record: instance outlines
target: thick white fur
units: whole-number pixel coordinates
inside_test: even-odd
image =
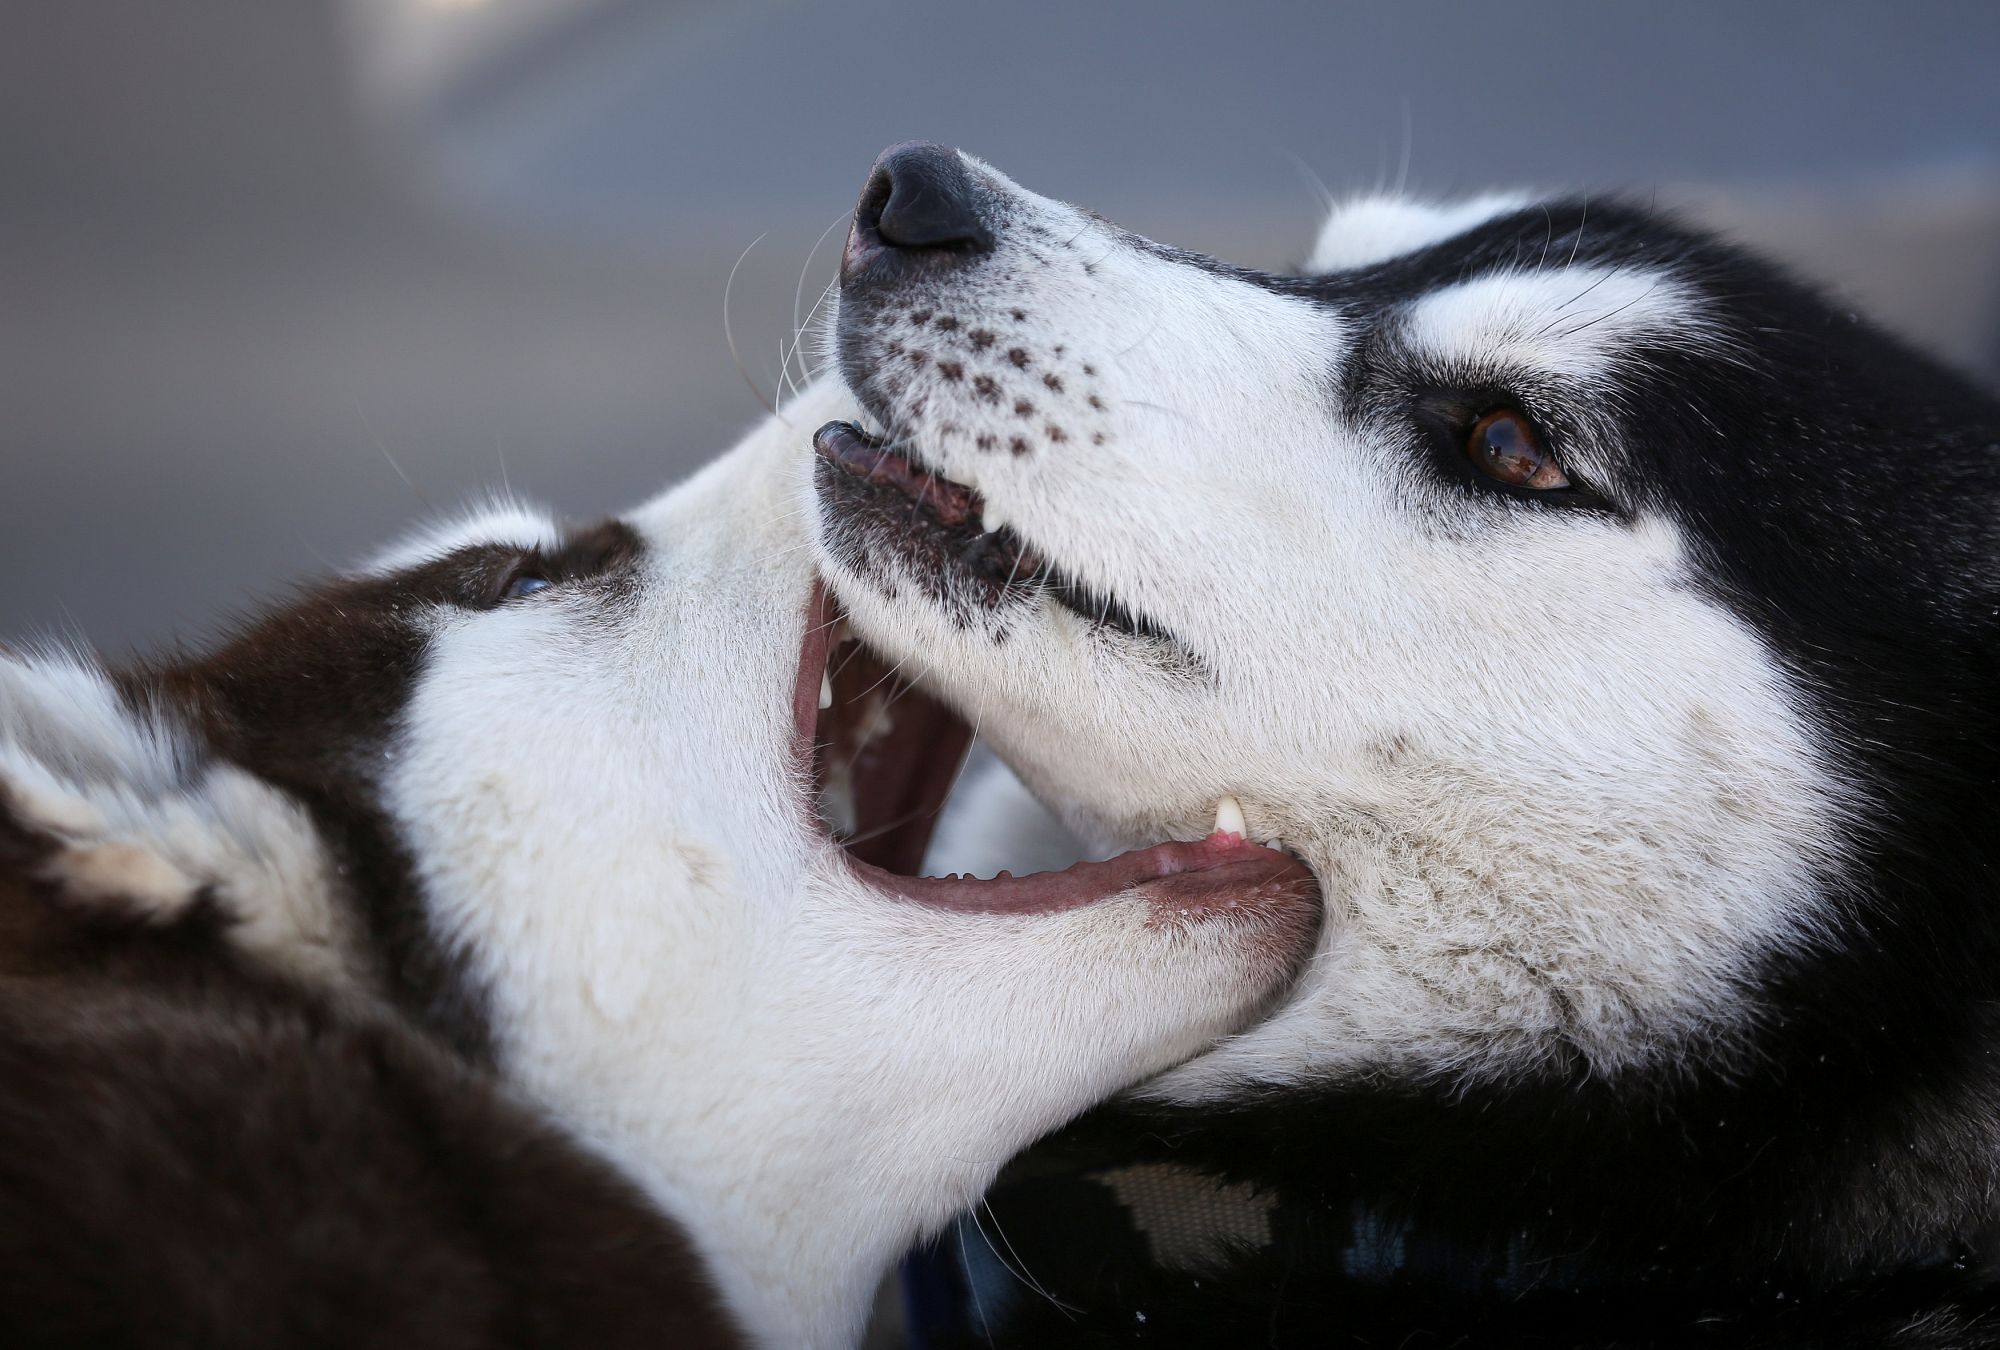
[[[843,1346],[855,1340],[883,1269],[917,1238],[971,1203],[1013,1152],[1103,1097],[1190,1056],[1267,1007],[1288,974],[1297,948],[1255,915],[1198,919],[1161,911],[1136,892],[1057,914],[958,914],[870,890],[823,835],[792,755],[792,704],[812,573],[802,518],[808,457],[799,428],[855,411],[835,384],[821,383],[727,458],[628,518],[649,546],[635,593],[559,587],[492,610],[429,613],[429,652],[388,762],[384,799],[419,866],[435,926],[489,990],[502,1072],[557,1119],[612,1159],[691,1232],[730,1305],[757,1343],[783,1347]],[[199,761],[164,720],[129,714],[97,671],[72,662],[0,660],[0,791],[21,820],[64,842],[56,864],[73,886],[170,917],[208,885],[240,915],[247,946],[295,966],[344,941],[325,860],[299,809],[264,785]],[[421,537],[372,565],[377,572],[485,542],[534,546],[557,538],[546,519],[509,507]]]
[[[42,869],[69,901],[115,907],[124,918],[155,923],[171,921],[205,894],[234,918],[233,936],[246,952],[319,983],[356,975],[352,922],[332,866],[308,817],[289,797],[228,764],[205,762],[167,720],[129,712],[98,668],[78,659],[53,655],[26,659],[0,657],[0,810],[56,845]]]
[[[971,1202],[1011,1153],[1077,1111],[1233,1030],[1276,990],[1285,963],[1255,924],[1168,922],[1138,895],[1044,916],[952,914],[885,897],[863,885],[814,827],[810,790],[791,770],[791,707],[812,565],[800,524],[807,464],[800,428],[853,409],[825,384],[689,483],[628,517],[649,546],[638,601],[608,614],[591,596],[553,591],[489,612],[439,614],[427,667],[409,708],[386,793],[418,859],[438,924],[492,990],[504,1071],[630,1173],[693,1231],[732,1305],[759,1341],[778,1346],[842,1345],[855,1337],[881,1270],[910,1242]]]
[[[1577,1055],[1596,1074],[1667,1065],[1692,1052],[1727,1054],[1755,1013],[1753,970],[1770,953],[1813,938],[1845,789],[1827,771],[1799,697],[1753,631],[1692,584],[1677,522],[1656,512],[1632,524],[1445,492],[1415,467],[1424,450],[1395,417],[1344,417],[1334,393],[1351,338],[1331,311],[1137,248],[1093,219],[969,161],[1007,204],[996,257],[909,293],[909,304],[957,318],[955,331],[881,329],[932,357],[894,396],[896,429],[1069,575],[1161,624],[1202,657],[1206,672],[1175,674],[1049,603],[1007,616],[1004,645],[978,625],[966,631],[907,584],[894,599],[824,540],[820,558],[858,629],[964,708],[1030,787],[1095,844],[1127,844],[1200,827],[1220,793],[1239,797],[1253,834],[1293,846],[1322,878],[1330,914],[1314,969],[1278,1015],[1160,1081],[1155,1092],[1192,1101],[1243,1087],[1371,1074],[1509,1076]],[[1587,407],[1592,381],[1635,331],[1703,342],[1698,301],[1671,277],[1567,267],[1560,256],[1415,298],[1402,317],[1414,358],[1452,378],[1489,371],[1554,388]],[[1376,202],[1351,241],[1338,218],[1314,253],[1319,266],[1351,265],[1444,237],[1498,207],[1398,213]],[[1578,468],[1612,459],[1587,413]],[[980,450],[977,438],[1026,432],[1033,453]],[[962,335],[981,326],[1000,335],[986,354],[963,347]],[[973,396],[976,374],[999,381],[999,398]],[[945,359],[963,362],[963,380],[938,377]]]

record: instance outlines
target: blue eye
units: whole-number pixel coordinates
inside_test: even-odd
[[[512,599],[524,597],[549,588],[553,584],[545,578],[534,574],[524,574],[517,577],[509,584],[505,593],[505,598]]]

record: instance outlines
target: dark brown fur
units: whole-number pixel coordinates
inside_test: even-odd
[[[238,966],[208,919],[155,928],[92,928],[14,878],[0,883],[0,932],[33,940],[35,972],[0,975],[0,1343],[12,1347],[247,1347],[730,1346],[738,1343],[686,1238],[617,1175],[439,1044],[396,1020],[305,992]]]
[[[476,608],[498,603],[519,569],[619,587],[639,546],[616,525],[584,533],[550,555],[477,547],[393,576],[336,582],[261,621],[208,656],[120,676],[130,707],[162,710],[193,732],[204,755],[237,764],[294,796],[310,812],[365,926],[373,968],[364,986],[312,989],[241,959],[229,939],[230,912],[206,894],[165,922],[142,903],[68,895],[47,869],[59,843],[12,816],[0,791],[0,1344],[9,1347],[723,1347],[741,1344],[686,1234],[611,1168],[511,1094],[490,1072],[490,1039],[478,990],[429,932],[409,855],[375,800],[374,778],[424,653],[419,614],[436,604]]]

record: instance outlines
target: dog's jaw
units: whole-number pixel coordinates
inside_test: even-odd
[[[736,1321],[762,1345],[850,1345],[882,1272],[912,1242],[972,1202],[1011,1154],[1108,1095],[1195,1053],[1266,1009],[1311,946],[1319,918],[1311,881],[1296,864],[1230,838],[1169,846],[1053,879],[998,882],[898,879],[842,851],[816,819],[810,775],[813,695],[828,641],[807,638],[816,585],[799,519],[810,457],[800,425],[854,409],[827,384],[684,487],[618,521],[571,533],[516,507],[489,509],[326,584],[191,663],[110,676],[86,663],[0,657],[0,843],[56,901],[120,926],[211,928],[243,957],[372,1016],[403,1018],[481,1063],[632,1180],[692,1239]],[[1218,879],[1258,903],[1232,908],[1200,883]],[[1282,875],[1242,874],[1261,859]]]
[[[615,634],[519,634],[476,622],[438,633],[395,756],[392,797],[419,859],[437,923],[490,988],[501,1067],[584,1139],[606,1152],[696,1236],[730,1305],[762,1344],[833,1346],[852,1342],[880,1274],[907,1245],[970,1203],[1012,1153],[1118,1088],[1194,1054],[1266,1007],[1311,939],[1311,907],[1258,915],[1171,912],[1139,893],[1049,912],[972,913],[885,896],[816,829],[796,767],[792,713],[812,570],[795,525],[807,462],[798,424],[839,407],[840,394],[822,385],[726,459],[629,519],[648,542],[647,573]],[[579,645],[604,640],[624,649],[610,660]],[[520,696],[533,687],[562,693],[535,705]]]

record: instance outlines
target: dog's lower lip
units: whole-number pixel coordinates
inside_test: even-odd
[[[968,726],[940,713],[919,713],[903,726],[922,740],[931,757],[899,756],[906,762],[886,786],[891,810],[912,812],[844,849],[852,874],[888,898],[962,911],[1027,913],[1079,907],[1137,890],[1164,915],[1194,916],[1250,909],[1316,891],[1316,882],[1302,863],[1288,854],[1219,832],[1199,841],[1168,841],[1057,871],[991,878],[914,876],[971,734]],[[832,726],[839,707],[821,710],[819,693],[843,618],[830,593],[816,580],[809,607],[794,694],[795,752],[810,778],[823,725],[837,742]],[[897,706],[913,713],[924,696],[913,692]]]
[[[831,422],[814,433],[815,452],[856,476],[903,491],[943,525],[958,525],[979,516],[982,500],[972,489],[929,472],[850,422]]]

